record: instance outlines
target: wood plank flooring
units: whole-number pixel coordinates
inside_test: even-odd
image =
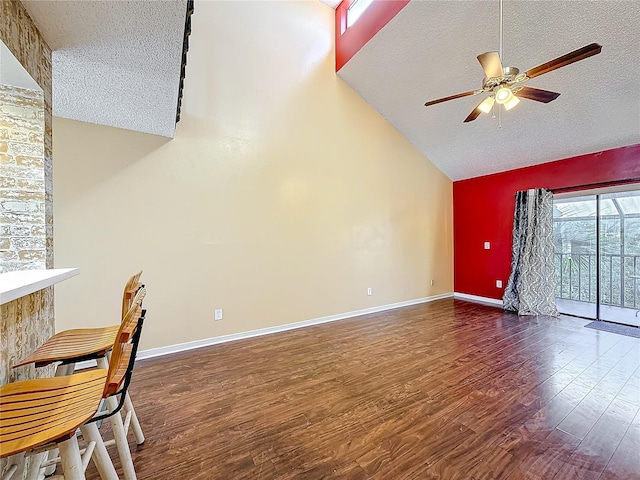
[[[545,479],[640,479],[640,339],[582,328],[588,322],[571,318],[519,317],[494,308],[451,299],[138,362],[131,391],[147,440],[142,447],[131,446],[139,480],[156,479],[222,480],[239,479]],[[100,478],[90,464],[88,480]]]

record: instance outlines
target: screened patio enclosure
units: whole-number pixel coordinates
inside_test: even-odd
[[[563,313],[636,326],[640,325],[640,190],[583,196],[555,198],[554,203],[554,253],[556,284],[556,299],[559,310]]]

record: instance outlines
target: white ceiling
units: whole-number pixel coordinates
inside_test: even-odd
[[[22,1],[53,52],[53,112],[56,116],[170,137],[174,134],[186,9],[186,0],[127,1]]]
[[[475,121],[463,125],[465,118],[481,100],[481,96],[467,97],[424,108],[426,101],[480,88],[484,74],[476,58],[480,53],[499,49],[499,1],[413,0],[339,71],[339,75],[454,181],[640,142],[640,1],[550,1],[508,0],[504,2],[504,66],[514,66],[523,71],[593,42],[604,46],[600,54],[530,80],[526,85],[562,93],[559,98],[547,105],[524,99],[515,108],[502,114],[502,126],[489,115],[482,115]]]

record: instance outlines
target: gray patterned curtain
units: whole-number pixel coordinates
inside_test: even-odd
[[[555,280],[553,255],[554,251],[553,240],[553,193],[545,189],[533,189],[517,192],[514,216],[512,258],[510,276],[503,297],[504,310],[516,311],[520,315],[544,315],[559,316],[555,301]]]

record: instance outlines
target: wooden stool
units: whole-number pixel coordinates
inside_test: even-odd
[[[102,480],[119,480],[106,449],[111,443],[116,445],[126,480],[136,480],[136,475],[127,440],[128,425],[132,415],[129,411],[124,422],[119,412],[125,403],[125,397],[131,378],[145,314],[142,305],[143,300],[146,295],[146,288],[140,287],[131,303],[131,307],[124,317],[116,336],[117,340],[114,344],[108,365],[104,357],[98,358],[99,366],[106,367],[97,370],[91,369],[87,372],[75,373],[70,376],[55,377],[46,380],[62,380],[72,378],[95,371],[104,372],[102,388],[99,393],[100,399],[104,399],[108,407],[106,412],[101,411],[96,413],[97,407],[93,413],[80,428],[83,436],[89,445],[94,444],[98,447],[93,458]],[[54,458],[50,454],[47,462],[30,466],[27,479],[37,478],[41,468],[52,466],[54,472],[57,461],[62,461],[64,466],[64,460],[61,449],[60,459]],[[110,421],[114,436],[114,441],[104,442],[95,423],[106,418]],[[52,455],[57,458],[57,454]]]
[[[146,312],[142,307],[143,300],[146,295],[146,289],[141,286],[132,301],[129,311],[125,314],[117,336],[119,340],[114,344],[108,364],[105,357],[98,358],[98,366],[102,368],[108,367],[108,379],[103,394],[107,407],[107,411],[98,413],[89,423],[93,425],[98,421],[108,418],[111,423],[114,437],[113,441],[106,442],[106,446],[115,443],[124,473],[125,480],[137,480],[133,462],[127,439],[128,430],[133,418],[133,409],[127,411],[124,422],[119,412],[126,405],[128,396],[127,392],[131,379],[140,338]]]
[[[5,385],[0,388],[0,458],[13,456],[7,471],[2,475],[3,480],[22,478],[23,473],[19,468],[24,462],[24,453],[52,442],[59,447],[65,480],[85,480],[84,471],[93,453],[96,463],[107,464],[111,463],[101,438],[92,440],[81,457],[75,431],[94,415],[99,407],[107,376],[107,370],[99,369],[70,376],[21,381]],[[43,453],[36,450],[34,453],[41,458]],[[38,478],[31,473],[29,480]],[[98,454],[103,456],[97,459]]]
[[[69,375],[74,372],[76,363],[88,360],[97,360],[106,356],[113,348],[120,325],[99,328],[81,329],[68,330],[58,333],[49,339],[40,347],[20,362],[13,368],[33,363],[37,367],[43,367],[55,362],[61,362],[56,371],[56,376],[63,375]],[[122,300],[122,319],[132,306],[132,299],[141,286],[140,279],[142,270],[129,278],[124,289]],[[145,440],[144,434],[129,395],[125,394],[124,411],[131,414],[131,423],[137,444],[141,445]],[[125,330],[120,341],[127,341],[131,332]]]

